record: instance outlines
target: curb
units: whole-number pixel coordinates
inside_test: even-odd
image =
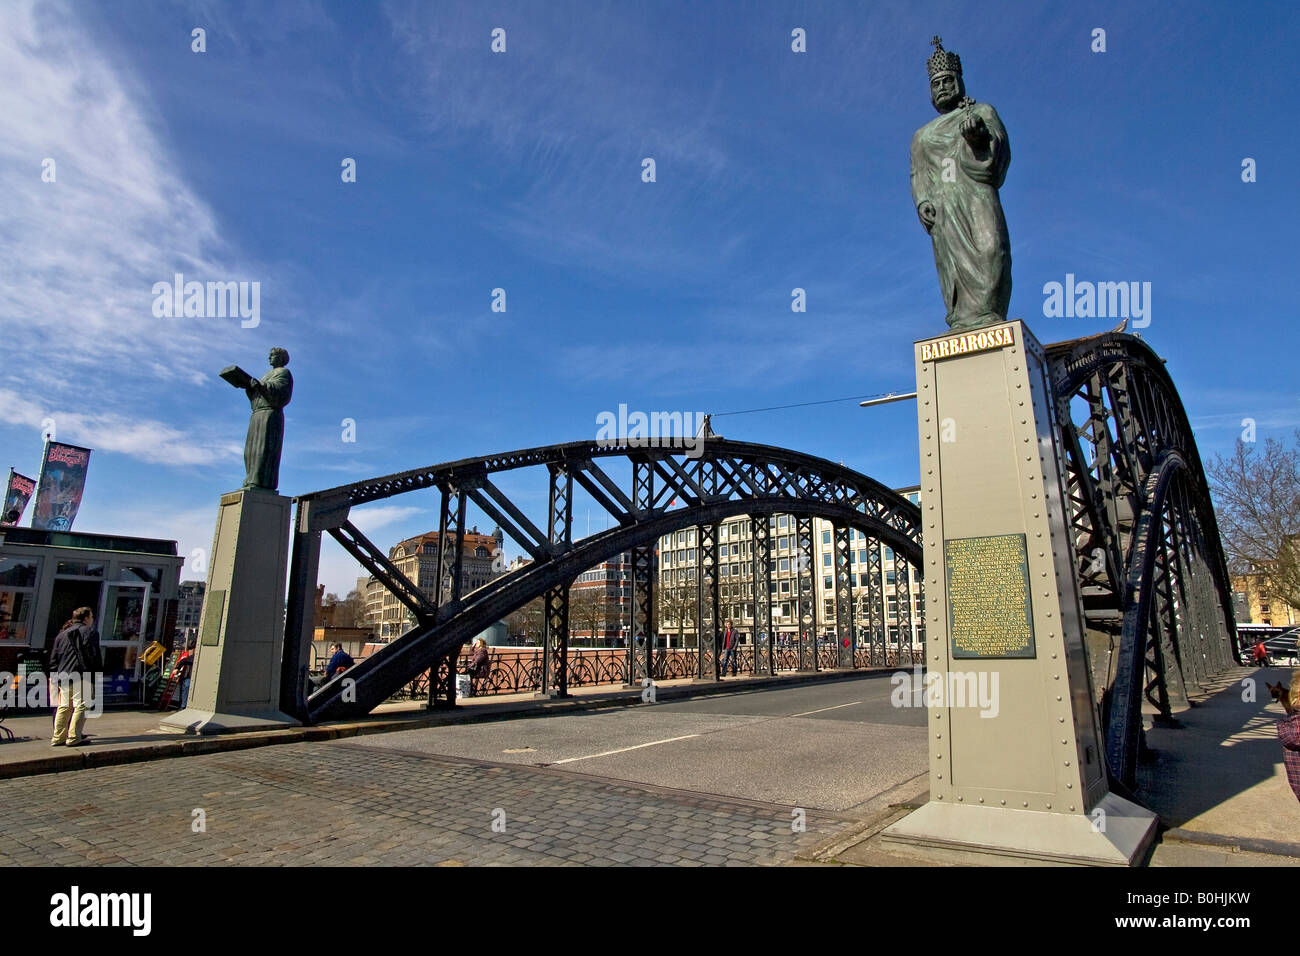
[[[1160,834],[1160,842],[1212,847],[1232,852],[1245,852],[1266,855],[1293,858],[1300,858],[1300,844],[1266,839],[1243,837],[1235,837],[1180,828],[1171,828]]]
[[[175,739],[105,750],[75,750],[0,764],[0,780],[285,744],[325,741],[435,727],[506,720],[643,705],[639,686],[623,691],[580,698],[522,701],[471,708],[455,708],[415,718],[363,720],[279,730],[238,732],[207,736],[177,734]],[[716,682],[711,680],[656,689],[656,703],[815,683],[832,683],[871,675],[884,676],[894,672],[889,668],[827,670],[786,676]]]

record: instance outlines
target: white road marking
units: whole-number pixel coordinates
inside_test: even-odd
[[[862,703],[865,701],[855,701],[847,703],[796,714],[788,715],[790,717],[806,716]]]
[[[552,765],[566,764],[572,762],[612,755],[661,744],[688,739],[700,736],[700,734],[692,734],[646,743],[601,753],[555,761]]]

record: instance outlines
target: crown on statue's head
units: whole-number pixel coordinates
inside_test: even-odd
[[[936,35],[930,42],[936,48],[934,53],[929,58],[927,62],[928,75],[932,78],[939,72],[953,72],[960,76],[962,72],[960,57],[955,53],[944,49],[940,37]]]

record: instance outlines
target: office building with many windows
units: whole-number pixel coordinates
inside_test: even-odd
[[[797,520],[788,514],[768,517],[771,548],[769,586],[775,642],[790,643],[802,632],[799,604],[801,574],[810,574],[814,617],[812,631],[821,639],[836,633],[834,531],[830,521],[812,519],[811,566],[799,547]],[[925,604],[921,571],[897,559],[892,549],[851,529],[849,540],[849,575],[852,597],[852,621],[858,647],[866,644],[872,621],[871,600],[879,592],[884,638],[891,646],[909,634],[913,645],[923,642]],[[666,534],[660,539],[656,597],[659,613],[659,634],[667,635],[670,646],[695,646],[697,603],[697,529],[687,529]],[[750,516],[735,516],[719,523],[717,546],[720,628],[729,620],[747,642],[754,640],[754,569],[753,530]],[[919,505],[919,485],[897,491]],[[872,591],[873,575],[879,590]]]

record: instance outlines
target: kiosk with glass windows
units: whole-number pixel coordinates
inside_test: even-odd
[[[78,606],[94,608],[104,659],[107,703],[141,701],[143,692],[143,665],[139,657],[152,641],[171,647],[182,558],[177,555],[176,541],[69,532],[40,531],[26,528],[0,528],[0,671],[17,672],[18,663],[45,658],[54,638]]]

